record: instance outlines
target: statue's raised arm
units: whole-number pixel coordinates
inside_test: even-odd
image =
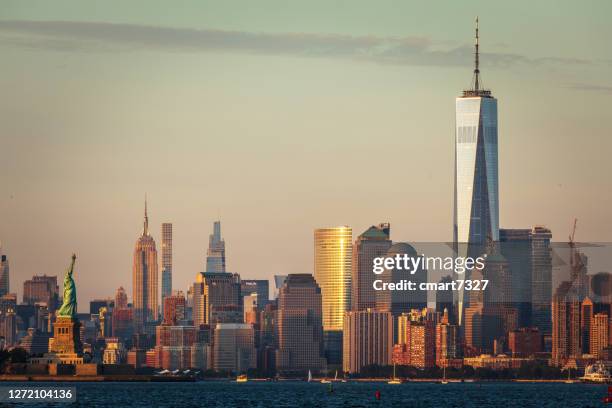
[[[75,317],[77,308],[76,292],[76,288],[75,283],[72,276],[76,259],[76,254],[73,254],[71,263],[65,274],[63,292],[63,301],[61,306],[57,313],[58,316],[71,317]]]

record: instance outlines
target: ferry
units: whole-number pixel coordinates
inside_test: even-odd
[[[591,383],[608,383],[612,382],[612,378],[610,373],[602,362],[597,362],[594,364],[590,365],[585,368],[585,372],[584,376],[579,378],[584,382]]]
[[[246,374],[242,374],[237,376],[236,381],[238,383],[243,383],[248,381],[247,375]]]

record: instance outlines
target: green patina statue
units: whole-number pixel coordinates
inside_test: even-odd
[[[71,317],[75,317],[77,309],[76,287],[72,275],[73,273],[76,256],[74,253],[72,256],[72,261],[70,266],[67,270],[64,280],[63,289],[63,302],[60,308],[57,313],[58,316]]]

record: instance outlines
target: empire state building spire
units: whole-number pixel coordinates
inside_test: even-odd
[[[148,217],[147,206],[147,202],[146,193],[145,196],[145,204],[144,217],[143,232],[143,236],[149,235],[148,234]]]

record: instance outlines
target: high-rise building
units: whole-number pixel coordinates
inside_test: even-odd
[[[145,208],[143,230],[142,234],[138,239],[135,245],[133,260],[133,300],[135,333],[144,333],[144,326],[148,323],[155,322],[158,318],[158,295],[159,297],[157,253],[155,241],[148,231],[148,222],[147,203],[145,199]]]
[[[185,308],[186,300],[183,291],[178,291],[164,298],[163,319],[163,323],[167,325],[175,325],[180,324],[185,321]]]
[[[243,315],[241,292],[240,279],[240,275],[224,272],[201,272],[196,277],[196,281],[193,286],[193,311],[192,309],[193,321],[196,326],[204,324],[213,325],[217,323],[242,323]]]
[[[376,303],[376,309],[382,311],[389,311],[396,317],[403,313],[407,313],[414,309],[420,310],[427,307],[427,291],[421,290],[410,291],[406,290],[402,291],[396,290],[382,290],[377,292]],[[403,279],[410,279],[418,288],[420,283],[427,282],[427,270],[421,267],[412,273],[407,274],[406,270],[399,270],[394,267],[390,269],[386,268],[380,275],[376,275],[376,278],[389,283],[394,282],[398,282]],[[407,255],[412,258],[418,257],[417,251],[409,244],[400,242],[392,245],[384,256],[391,258],[399,256]]]
[[[325,368],[325,364],[323,344],[322,315],[322,301],[321,290],[312,275],[306,274],[289,274],[279,292],[277,315],[275,329],[278,348],[276,352],[276,369],[281,372],[297,372],[302,373],[309,370],[316,372]]]
[[[601,355],[603,349],[608,347],[609,339],[609,319],[607,313],[598,313],[593,315],[591,320],[589,341],[590,341],[589,353],[599,358]]]
[[[269,298],[269,282],[267,279],[261,280],[245,279],[241,279],[241,295],[242,297],[250,295],[253,293],[257,293],[257,300],[259,309],[262,310],[268,302]]]
[[[476,20],[475,51],[475,64],[471,89],[464,90],[461,97],[456,98],[455,166],[454,219],[454,226],[453,230],[455,249],[459,256],[479,255],[482,246],[489,240],[499,241],[498,157],[497,100],[492,96],[491,91],[482,87],[479,66],[479,43],[478,20]],[[458,291],[457,297],[459,322],[462,323],[463,309],[463,291]]]
[[[119,287],[116,292],[115,297],[115,309],[127,309],[128,307],[128,299],[127,294],[124,288],[123,287]]]
[[[432,316],[425,308],[421,314],[415,314],[411,313],[412,319],[407,322],[405,335],[406,341],[404,344],[397,344],[393,347],[392,354],[392,363],[400,365],[408,365],[424,369],[433,367],[435,363],[436,339],[436,331],[435,322],[432,318]]]
[[[46,302],[50,311],[54,311],[59,299],[59,288],[57,282],[57,276],[51,276],[43,275],[41,276],[35,276],[30,280],[25,280],[23,288],[23,303],[30,305],[33,305],[39,302]]]
[[[322,228],[314,230],[314,278],[321,289],[324,336],[324,345],[328,368],[333,369],[340,369],[342,365],[343,354],[342,349],[343,322],[345,312],[351,310],[352,238],[352,229],[346,225],[339,227]]]
[[[243,373],[252,368],[256,368],[256,353],[254,345],[254,331],[252,325],[240,323],[217,323],[214,330],[213,353],[213,366],[216,371],[222,372]]]
[[[442,367],[451,365],[450,361],[461,357],[459,345],[460,343],[459,334],[459,327],[449,323],[450,318],[448,310],[445,308],[441,321],[436,326],[435,340],[436,342],[436,365]]]
[[[373,272],[373,264],[374,258],[386,256],[387,252],[392,245],[390,238],[390,223],[382,223],[377,226],[372,226],[359,236],[353,244],[352,277],[351,288],[352,286],[352,297],[351,302],[352,310],[365,310],[376,307],[378,291],[374,290],[373,285],[373,281],[379,278]]]
[[[551,231],[543,226],[536,226],[529,229],[500,229],[499,235],[501,252],[508,262],[512,288],[511,295],[512,306],[518,310],[518,324],[522,327],[537,327],[541,334],[550,335],[551,331],[550,309],[552,293],[552,255],[550,247]]]
[[[98,314],[101,308],[103,307],[107,309],[109,311],[113,309],[114,309],[114,301],[111,297],[106,299],[92,299],[90,302],[90,309],[89,313],[92,314]]]
[[[213,227],[214,228],[213,233],[209,237],[209,246],[207,252],[205,272],[215,272],[222,273],[226,272],[225,243],[221,236],[221,225],[220,221],[215,221]]]
[[[172,234],[173,228],[172,223],[163,223],[162,226],[161,260],[162,274],[162,286],[161,290],[162,304],[162,310],[164,306],[164,298],[172,295]]]
[[[590,353],[590,339],[592,319],[594,314],[594,305],[590,298],[587,298],[582,301],[581,308],[581,326],[580,326],[582,337],[581,341],[582,347],[582,352],[586,354]]]
[[[244,323],[251,324],[257,324],[257,319],[259,308],[258,303],[259,301],[257,292],[254,292],[250,294],[242,297],[243,301]]]
[[[0,296],[10,293],[9,276],[9,262],[7,257],[2,251],[2,246],[0,242]]]
[[[565,363],[568,358],[573,358],[578,357],[582,354],[581,339],[581,323],[580,318],[581,304],[578,294],[573,291],[573,282],[565,281],[560,284],[555,293],[552,300],[552,363],[557,366]]]
[[[368,309],[364,311],[352,311],[346,312],[344,323],[343,348],[343,371],[351,373],[359,373],[363,367],[373,365],[386,366],[390,364],[393,341],[393,318],[390,312],[378,311]]]
[[[323,325],[324,330],[343,330],[343,323],[344,313],[350,309],[351,280],[352,244],[352,229],[347,226],[316,229],[314,233],[314,277],[321,290],[322,297]]]

